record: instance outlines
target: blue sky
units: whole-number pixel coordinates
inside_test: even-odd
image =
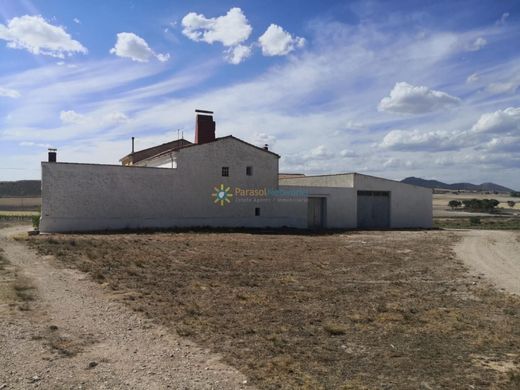
[[[520,190],[520,3],[516,1],[218,1],[0,1],[0,180],[34,179],[40,177],[39,162],[45,159],[47,147],[57,147],[59,161],[115,163],[130,150],[130,136],[135,136],[138,149],[175,139],[180,128],[187,139],[192,140],[195,108],[215,110],[218,137],[231,134],[258,145],[268,143],[272,150],[282,155],[281,171],[312,173],[356,171],[396,179],[417,176],[448,181],[497,182]]]

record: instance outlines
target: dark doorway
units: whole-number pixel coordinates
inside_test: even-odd
[[[357,191],[357,224],[358,228],[390,228],[390,193],[385,191]]]
[[[308,228],[313,229],[318,229],[325,228],[326,202],[326,198],[322,197],[308,197]]]

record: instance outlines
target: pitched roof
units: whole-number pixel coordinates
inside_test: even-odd
[[[134,164],[138,162],[149,158],[155,156],[164,152],[170,152],[193,144],[191,142],[184,139],[180,139],[145,149],[129,154],[121,158],[119,161],[122,162],[130,160]]]
[[[249,146],[270,154],[280,158],[278,154],[257,146],[249,143],[231,135],[227,136],[216,138],[212,141],[207,142],[200,144],[191,143],[187,145],[174,149],[170,149],[162,151],[154,155],[145,158],[156,158],[162,156],[171,152],[177,150],[204,145],[216,142],[227,139],[233,139]]]
[[[192,144],[185,147],[192,147],[209,144],[212,143],[228,139],[232,139],[240,142],[248,146],[252,147],[280,158],[280,155],[277,154],[262,147],[257,146],[243,140],[232,135],[227,136],[215,138],[215,140],[201,144]]]

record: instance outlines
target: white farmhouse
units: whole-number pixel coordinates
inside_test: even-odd
[[[313,176],[289,174],[279,174],[279,156],[266,147],[258,147],[232,136],[216,138],[212,112],[198,111],[196,119],[195,143],[181,139],[129,154],[121,159],[122,165],[81,164],[56,162],[54,150],[49,162],[42,162],[42,213],[40,230],[44,232],[93,231],[125,229],[200,227],[297,228],[430,228],[432,224],[432,190],[394,181],[355,173]]]

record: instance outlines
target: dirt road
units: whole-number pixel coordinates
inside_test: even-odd
[[[520,295],[520,232],[508,231],[476,230],[458,231],[463,235],[463,239],[456,245],[455,250],[459,258],[463,260],[473,271],[483,275],[490,280],[498,287],[510,292]]]
[[[3,250],[3,256],[12,264],[8,267],[0,267],[3,273],[1,282],[5,284],[7,272],[23,274],[25,284],[30,283],[35,295],[24,310],[9,308],[5,302],[0,302],[0,389],[25,389],[30,388],[53,389],[91,388],[102,389],[238,389],[248,387],[245,377],[234,369],[222,363],[219,357],[156,325],[142,315],[113,300],[110,291],[87,279],[86,275],[74,270],[55,268],[51,257],[40,257],[9,237],[28,228],[13,227],[0,230],[0,246]]]

